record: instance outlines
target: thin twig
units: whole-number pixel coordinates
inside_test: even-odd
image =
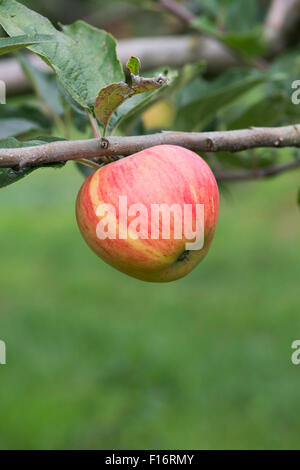
[[[100,138],[101,137],[98,125],[96,120],[91,113],[92,112],[87,111],[87,113],[90,123],[92,127],[93,132],[96,138]]]
[[[196,16],[186,8],[183,6],[172,0],[160,0],[160,4],[167,10],[182,21],[188,23],[192,22],[196,17]]]
[[[217,180],[222,181],[241,181],[261,179],[274,176],[294,169],[300,168],[300,160],[294,160],[288,163],[280,165],[274,165],[262,168],[252,169],[248,171],[215,171],[214,173]]]
[[[299,39],[300,8],[300,0],[271,0],[270,7],[265,22],[264,31],[268,46],[269,51],[271,55],[277,54],[284,50],[292,40]]]

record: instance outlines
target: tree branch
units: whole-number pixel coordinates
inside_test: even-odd
[[[117,49],[118,55],[122,63],[125,64],[130,56],[132,55],[141,59],[142,70],[148,70],[166,66],[177,67],[181,67],[189,63],[194,63],[205,60],[208,74],[218,74],[230,67],[241,64],[235,54],[213,37],[201,36],[198,34],[188,35],[160,36],[148,38],[136,38],[119,41]]]
[[[118,137],[114,136],[75,141],[58,141],[38,146],[7,149],[0,149],[0,167],[8,168],[17,167],[30,167],[50,163],[91,158],[102,158],[105,162],[108,156],[113,157],[126,156],[156,145],[166,144],[182,146],[194,151],[203,152],[229,151],[233,152],[262,147],[272,147],[276,148],[287,147],[295,147],[300,148],[300,124],[276,128],[253,128],[241,130],[218,132],[190,133],[169,131],[150,135]],[[281,166],[272,166],[240,172],[216,171],[216,177],[221,180],[241,180],[262,178],[300,167],[300,160],[296,160],[288,164]]]
[[[265,23],[264,31],[268,46],[270,55],[277,54],[284,50],[291,40],[293,40],[297,34],[299,39],[300,9],[300,0],[272,0],[271,4]]]
[[[188,23],[192,21],[196,18],[195,15],[186,8],[173,0],[160,0],[160,3],[162,6],[164,8],[182,21],[186,23]]]
[[[280,165],[276,165],[244,171],[215,171],[214,174],[217,180],[222,181],[241,181],[262,179],[280,174],[300,167],[300,160],[295,160],[288,163]]]

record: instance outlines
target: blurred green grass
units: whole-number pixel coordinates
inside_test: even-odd
[[[84,243],[77,228],[74,215],[74,200],[83,179],[71,163],[61,170],[40,170],[17,184],[2,190],[0,200],[1,285],[0,338],[7,343],[7,366],[0,366],[0,449],[77,448],[151,449],[286,448],[299,448],[300,368],[291,364],[291,342],[300,338],[299,277],[300,256],[299,243],[300,227],[296,196],[299,184],[299,173],[289,174],[273,180],[230,187],[230,195],[223,194],[217,235],[208,257],[190,276],[174,283],[159,285],[140,282],[115,271],[96,257]]]

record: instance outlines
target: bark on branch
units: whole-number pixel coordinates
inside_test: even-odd
[[[179,19],[184,22],[188,23],[195,19],[195,15],[182,5],[172,0],[160,0],[160,3],[164,9],[165,9],[174,15]]]
[[[255,169],[240,171],[215,171],[214,174],[217,180],[222,181],[242,181],[262,179],[280,174],[300,167],[300,160],[295,160],[288,163],[280,165],[274,165],[263,168],[259,168]]]
[[[300,125],[296,125],[274,128],[254,128],[230,131],[194,133],[167,131],[150,135],[134,136],[112,136],[105,138],[96,138],[87,140],[69,141],[58,141],[38,146],[7,149],[0,149],[0,167],[30,167],[50,163],[91,158],[98,158],[107,161],[107,157],[126,156],[156,145],[165,144],[182,146],[191,150],[201,152],[209,152],[228,151],[233,152],[262,147],[271,147],[275,148],[290,147],[300,148]],[[272,166],[261,169],[256,169],[245,172],[216,172],[217,179],[227,180],[241,180],[265,177],[300,167],[300,160],[296,160],[282,166]]]
[[[300,0],[272,0],[270,8],[265,23],[264,32],[268,45],[270,55],[278,54],[288,46],[290,42],[293,42],[299,38],[300,12]]]

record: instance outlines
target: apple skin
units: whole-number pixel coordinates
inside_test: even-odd
[[[219,210],[219,193],[217,183],[211,170],[205,161],[195,153],[180,146],[168,145],[159,145],[144,150],[125,158],[109,164],[101,168],[88,177],[82,186],[77,197],[76,215],[79,228],[86,242],[95,253],[106,262],[120,271],[138,279],[151,282],[168,282],[181,278],[190,272],[206,255],[215,233]],[[97,226],[102,217],[96,216],[96,210],[99,204],[104,203],[112,204],[116,209],[116,214],[118,219],[119,196],[127,196],[128,206],[135,203],[143,203],[150,212],[151,204],[181,204],[204,204],[204,245],[202,249],[185,252],[185,243],[192,241],[185,238],[174,240],[172,222],[170,239],[118,239],[99,239],[96,232]],[[193,222],[196,217],[193,210]]]

